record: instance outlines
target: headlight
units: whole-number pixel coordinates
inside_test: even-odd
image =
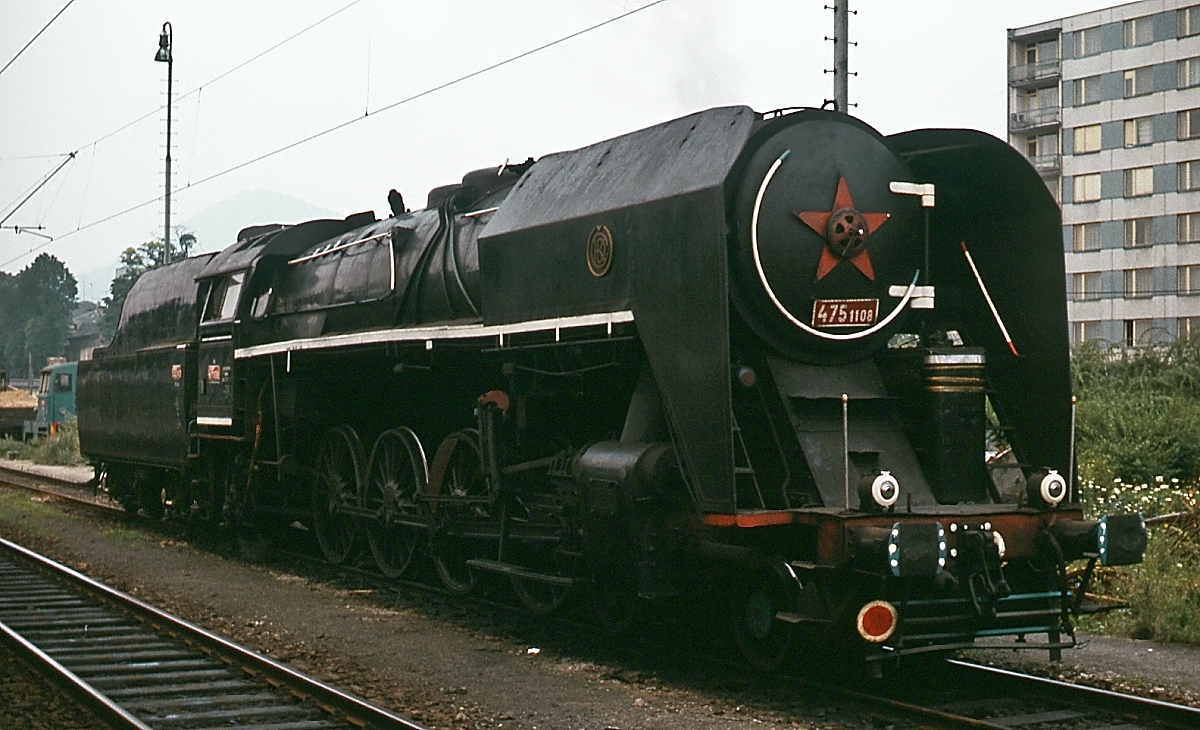
[[[888,471],[884,470],[877,474],[864,474],[858,484],[859,508],[865,511],[876,510],[886,510],[894,505],[899,497],[900,487],[896,478]]]
[[[887,471],[883,471],[873,479],[871,486],[871,496],[874,502],[880,507],[884,509],[892,506],[897,501],[899,494],[899,485],[897,480]]]
[[[1067,487],[1065,479],[1055,470],[1050,470],[1041,480],[1039,486],[1039,494],[1044,502],[1052,506],[1059,504],[1066,497],[1067,491]]]

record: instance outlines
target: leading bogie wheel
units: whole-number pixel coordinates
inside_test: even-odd
[[[733,637],[747,663],[756,669],[766,672],[777,670],[790,655],[795,641],[795,626],[776,617],[779,611],[794,611],[793,599],[781,581],[770,569],[751,572],[738,578],[731,596],[729,615]]]
[[[338,564],[344,561],[352,549],[358,528],[358,521],[341,509],[356,506],[363,472],[362,446],[354,429],[347,424],[328,430],[321,442],[316,462],[314,484],[312,492],[312,509],[314,529],[323,554],[330,563]]]
[[[411,563],[424,527],[416,527],[413,523],[427,524],[428,514],[423,501],[427,486],[428,469],[424,452],[415,433],[408,428],[400,427],[383,432],[375,442],[367,465],[366,508],[375,514],[366,524],[370,549],[379,570],[390,579],[400,576]]]

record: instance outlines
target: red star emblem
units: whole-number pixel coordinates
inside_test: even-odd
[[[866,238],[886,222],[891,215],[887,213],[860,213],[855,207],[845,179],[840,177],[832,208],[827,212],[795,212],[796,216],[825,239],[827,244],[823,247],[816,275],[817,282],[825,277],[842,259],[846,259],[870,280],[874,281],[875,275],[866,247]]]

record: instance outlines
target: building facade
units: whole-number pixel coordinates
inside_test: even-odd
[[[1008,131],[1010,143],[1029,158],[1061,205],[1072,341],[1102,340],[1114,345],[1139,346],[1169,341],[1177,337],[1200,337],[1200,4],[1195,0],[1144,0],[1008,31]]]

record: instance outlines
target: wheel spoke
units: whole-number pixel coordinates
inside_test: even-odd
[[[423,454],[415,434],[409,429],[392,429],[381,434],[372,450],[368,470],[371,476],[366,488],[369,500],[380,506],[377,519],[367,523],[367,530],[372,554],[378,568],[388,577],[396,577],[403,573],[412,560],[421,529],[410,525],[394,524],[391,519],[399,515],[426,520],[423,513],[400,509],[400,494],[397,485],[402,481],[413,484],[420,489],[424,489],[425,469]]]
[[[354,429],[344,426],[327,431],[321,443],[312,495],[313,519],[316,536],[326,559],[333,563],[340,563],[346,558],[352,548],[357,529],[356,519],[339,512],[338,507],[343,504],[354,504],[356,500],[360,459],[357,455],[360,449]]]

